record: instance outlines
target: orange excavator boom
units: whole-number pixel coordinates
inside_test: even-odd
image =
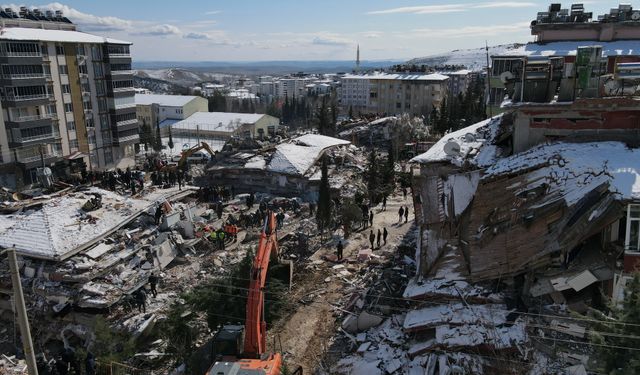
[[[246,312],[245,330],[244,351],[245,356],[250,357],[257,358],[264,354],[266,350],[266,323],[264,315],[264,290],[269,262],[271,255],[277,253],[276,218],[274,212],[269,212],[266,217],[264,227],[260,237],[257,252],[251,270],[249,291]]]

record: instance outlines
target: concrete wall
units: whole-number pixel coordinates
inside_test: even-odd
[[[204,98],[200,97],[196,97],[185,105],[183,107],[183,115],[182,119],[187,118],[196,112],[208,112],[208,100]]]

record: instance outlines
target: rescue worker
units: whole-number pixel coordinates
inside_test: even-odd
[[[371,245],[371,249],[374,249],[374,245],[375,237],[376,237],[373,231],[373,230],[370,231],[369,240]]]
[[[377,247],[380,248],[381,242],[382,233],[379,228],[377,231]]]
[[[399,219],[398,223],[401,223],[402,222],[402,218],[404,214],[404,208],[401,206],[399,209],[398,213],[399,217]]]
[[[218,237],[219,247],[221,250],[225,250],[225,233],[221,228],[218,232]]]
[[[343,257],[343,245],[342,240],[339,240],[338,244],[337,245],[337,253],[338,261],[341,261]]]
[[[385,246],[387,244],[387,240],[388,232],[385,226],[383,229],[383,241]]]
[[[149,278],[150,291],[154,298],[157,297],[157,289],[156,289],[158,281],[158,276],[154,273],[156,272],[152,272]]]

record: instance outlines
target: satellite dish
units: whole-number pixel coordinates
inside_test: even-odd
[[[505,84],[509,82],[510,80],[514,79],[514,76],[512,72],[508,71],[507,71],[500,74],[500,79],[503,84]]]
[[[632,12],[631,19],[635,21],[636,21],[640,20],[640,12],[634,12],[633,14]]]
[[[464,136],[464,140],[467,142],[475,142],[476,140],[476,138],[474,134],[470,133],[466,133]]]
[[[461,150],[460,146],[457,142],[453,141],[448,141],[444,146],[444,153],[450,156],[456,156],[460,155]]]

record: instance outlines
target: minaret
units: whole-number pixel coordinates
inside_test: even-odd
[[[359,44],[357,44],[357,48],[356,63],[356,73],[358,73],[360,68],[360,55]]]

